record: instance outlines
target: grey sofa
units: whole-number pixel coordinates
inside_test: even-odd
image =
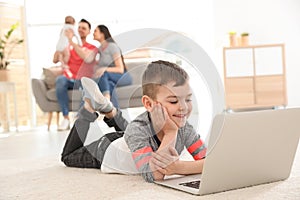
[[[128,70],[127,73],[129,73],[133,80],[133,84],[126,86],[121,86],[123,87],[118,86],[114,89],[117,96],[119,104],[121,109],[124,109],[134,107],[138,107],[142,106],[141,98],[142,96],[141,82],[142,74],[149,62],[147,61],[137,61],[134,60],[130,61],[126,61],[126,65]],[[31,82],[32,84],[32,90],[37,104],[42,111],[48,113],[48,131],[50,128],[53,112],[57,112],[57,120],[59,115],[60,109],[59,105],[57,101],[55,89],[48,89],[44,80],[42,79],[32,78]],[[69,90],[68,95],[70,100],[69,105],[69,109],[72,113],[72,111],[78,111],[82,100],[82,90]]]

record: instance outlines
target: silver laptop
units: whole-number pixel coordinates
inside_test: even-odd
[[[166,179],[162,181],[156,181],[155,183],[198,195],[202,195],[235,189],[287,179],[290,174],[299,140],[300,132],[300,108],[287,108],[289,109],[268,110],[234,113],[225,113],[217,115],[214,119],[211,128],[208,145],[208,149],[202,174],[192,175]]]

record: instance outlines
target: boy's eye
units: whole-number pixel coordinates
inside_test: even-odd
[[[193,100],[191,99],[186,99],[186,102],[191,102]]]
[[[176,100],[170,100],[169,103],[173,104],[177,104],[179,102]]]

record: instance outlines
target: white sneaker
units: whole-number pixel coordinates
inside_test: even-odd
[[[104,97],[95,81],[91,79],[86,77],[82,77],[81,80],[82,85],[84,92],[84,98],[86,98],[90,99],[92,106],[95,110],[99,111],[102,113],[106,113],[110,112],[113,108],[113,106],[111,102],[105,97]]]
[[[68,119],[64,118],[60,124],[58,128],[58,131],[63,131],[71,129],[70,128],[70,121]]]

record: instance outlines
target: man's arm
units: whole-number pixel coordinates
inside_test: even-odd
[[[59,62],[59,56],[61,52],[57,51],[54,53],[53,59],[53,63],[55,63],[55,64]]]

